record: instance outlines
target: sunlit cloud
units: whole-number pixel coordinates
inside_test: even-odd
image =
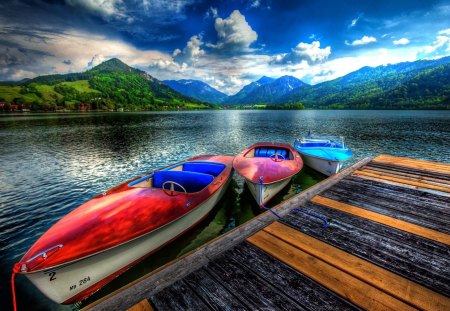
[[[124,4],[122,0],[64,0],[69,5],[75,7],[79,7],[91,12],[95,14],[99,14],[105,17],[115,16],[118,17],[124,17],[123,10],[123,6]]]
[[[331,48],[332,47],[328,46],[324,48],[320,48],[320,41],[313,41],[311,44],[300,42],[296,47],[292,48],[290,53],[280,54],[273,57],[272,64],[296,64],[301,63],[305,61],[310,64],[322,62],[328,58],[331,53]]]
[[[394,40],[393,43],[395,45],[406,45],[410,43],[410,40],[406,38],[400,38],[402,39]]]
[[[205,52],[201,47],[203,44],[201,35],[196,35],[191,37],[189,41],[187,42],[186,47],[182,49],[184,50],[176,49],[175,49],[172,55],[174,59],[181,63],[185,62],[186,63],[193,63],[197,61],[201,56],[205,54]]]
[[[450,27],[449,29],[445,29],[438,32],[438,34],[432,44],[427,46],[422,47],[417,54],[418,59],[429,59],[438,58],[444,56],[450,55]]]
[[[218,16],[218,9],[214,7],[209,7],[209,8],[205,14],[204,18],[206,19],[217,18]]]
[[[356,26],[358,22],[363,15],[364,14],[359,14],[356,18],[352,19],[351,23],[348,26],[348,28],[352,28]]]
[[[361,39],[354,40],[354,41],[350,43],[351,42],[345,41],[345,45],[356,46],[364,45],[375,42],[378,40],[374,37],[372,36],[368,36],[364,35]]]
[[[22,35],[16,33],[12,34],[4,33],[0,32],[2,38],[10,42],[9,47],[0,47],[0,65],[3,69],[0,78],[7,80],[14,79],[31,78],[43,74],[49,74],[75,72],[81,72],[87,70],[90,66],[94,66],[102,61],[113,57],[117,57],[131,66],[144,66],[155,60],[162,59],[170,59],[170,55],[152,50],[140,50],[122,41],[109,39],[104,36],[75,31],[71,32],[55,33],[40,31],[33,34],[46,39],[40,40],[30,40],[29,34],[24,31]],[[70,59],[70,63],[66,61]]]
[[[247,52],[252,51],[249,46],[258,39],[258,35],[251,27],[246,20],[244,15],[241,14],[238,10],[234,10],[229,17],[224,19],[220,18],[216,18],[214,27],[217,32],[217,35],[219,39],[216,44],[207,44],[208,47],[226,52]]]

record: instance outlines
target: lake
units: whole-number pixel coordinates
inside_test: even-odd
[[[367,156],[375,156],[381,153],[450,163],[450,111],[321,111],[307,110],[303,111],[218,111],[58,114],[0,114],[0,290],[3,306],[11,307],[9,279],[12,266],[37,239],[54,223],[83,202],[117,184],[154,169],[200,154],[236,154],[257,141],[279,141],[293,143],[294,139],[311,129],[312,133],[344,136],[348,145],[356,155],[349,164]],[[128,271],[96,294],[87,302],[92,301],[147,273],[168,261],[243,223],[261,212],[242,180],[236,173],[227,194],[206,220],[188,233]],[[16,281],[19,310],[71,310],[71,306],[60,306],[47,300],[24,276],[18,275]],[[269,206],[279,203],[323,179],[322,175],[306,168],[273,200]]]

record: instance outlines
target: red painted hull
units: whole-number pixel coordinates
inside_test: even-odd
[[[236,156],[233,162],[233,166],[237,172],[247,180],[257,185],[261,176],[263,180],[263,184],[271,184],[291,177],[299,172],[303,166],[302,160],[299,154],[290,144],[284,143],[276,143],[262,142],[253,145]],[[288,150],[290,153],[289,159],[281,160],[278,162],[272,157],[257,157],[253,156],[253,151],[258,148],[276,149],[278,148]]]
[[[145,174],[111,189],[85,203],[64,217],[39,238],[23,257],[20,263],[23,267],[21,273],[35,273],[41,271],[60,268],[106,252],[120,246],[139,239],[178,221],[186,215],[194,211],[212,197],[216,197],[232,176],[232,156],[199,156],[177,164],[192,162],[211,162],[220,163],[224,169],[204,188],[194,193],[179,192],[177,196],[169,196],[162,190],[157,188],[141,187],[137,188],[129,185],[143,177],[153,173]],[[148,255],[147,254],[91,286],[65,302],[74,302],[91,294],[112,279]],[[165,244],[160,244],[158,248],[171,241],[167,239]],[[200,218],[192,223],[194,225],[199,222]]]

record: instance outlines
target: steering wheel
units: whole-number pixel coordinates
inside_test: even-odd
[[[270,157],[271,160],[275,162],[280,162],[284,160],[286,160],[286,159],[283,155],[279,154],[272,154]]]
[[[171,196],[176,196],[180,194],[179,192],[175,192],[174,185],[175,187],[175,185],[179,187],[187,194],[187,192],[185,188],[180,184],[176,182],[172,181],[167,181],[162,184],[162,188],[165,194]],[[170,184],[170,189],[166,189],[165,186],[166,184]],[[169,191],[171,192],[168,192]]]

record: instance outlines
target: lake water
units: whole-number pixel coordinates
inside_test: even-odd
[[[12,266],[43,232],[64,215],[95,195],[115,185],[151,170],[200,154],[225,154],[234,155],[257,141],[279,141],[293,143],[294,139],[310,129],[315,133],[344,136],[348,145],[356,153],[350,164],[366,156],[375,156],[382,153],[450,163],[450,112],[446,111],[201,111],[197,112],[42,114],[0,114],[0,293],[2,308],[8,310],[11,305],[9,278]],[[187,234],[130,270],[88,300],[94,300],[186,252],[252,218],[260,211],[240,177],[236,173],[225,197],[206,220]],[[18,275],[16,279],[19,310],[70,310],[71,306],[60,306],[47,300],[25,277]],[[323,179],[324,176],[305,168],[269,205],[274,205]]]

